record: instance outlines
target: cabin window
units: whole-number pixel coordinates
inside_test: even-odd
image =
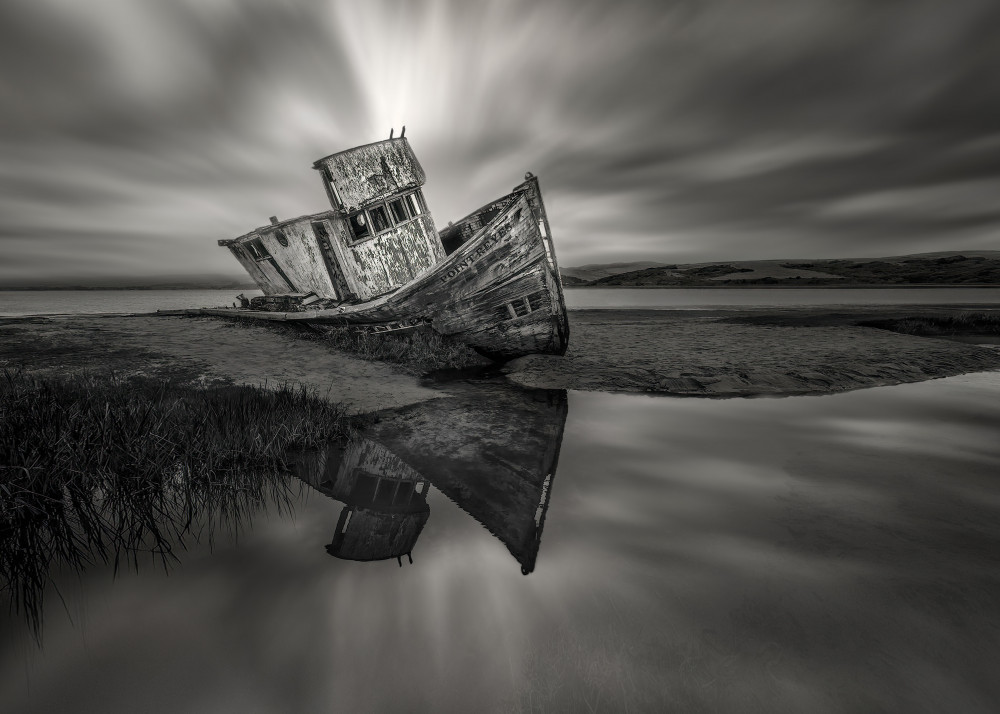
[[[288,240],[284,232],[284,231],[279,230],[275,232],[276,241],[283,247],[288,247]]]
[[[371,475],[360,472],[357,476],[356,481],[351,494],[353,500],[357,503],[369,503],[373,501],[379,484],[379,479]]]
[[[426,205],[419,190],[388,202],[370,207],[365,211],[360,211],[350,216],[349,220],[354,239],[358,241],[388,231],[394,226],[408,221],[426,212]]]
[[[352,215],[349,220],[353,236],[356,240],[360,240],[364,238],[369,237],[371,233],[366,215],[363,211],[353,215]]]
[[[264,260],[271,257],[270,253],[265,248],[259,238],[254,238],[246,243],[245,245],[252,257],[256,260]]]
[[[402,199],[397,199],[392,201],[388,204],[392,216],[397,224],[402,223],[410,219],[408,215]]]
[[[500,319],[511,319],[525,316],[533,312],[544,308],[546,301],[546,291],[537,291],[527,296],[515,300],[498,309],[497,317]]]
[[[388,506],[392,504],[396,485],[395,481],[390,479],[380,480],[374,498],[374,504]]]
[[[389,230],[391,226],[385,206],[379,205],[369,209],[368,213],[375,233],[380,233]]]
[[[399,483],[394,501],[397,504],[402,503],[404,504],[410,502],[414,489],[414,485],[412,481],[403,481]]]

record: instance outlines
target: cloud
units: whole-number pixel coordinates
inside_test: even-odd
[[[744,178],[821,160],[844,157],[867,153],[883,145],[876,137],[856,138],[821,136],[810,137],[775,137],[769,140],[758,139],[743,145],[717,151],[706,151],[691,159],[674,164],[671,169],[698,181],[721,181]]]
[[[172,2],[17,0],[0,8],[0,152],[0,251],[0,277],[73,273],[80,257],[70,245],[89,245],[87,270],[139,270],[146,259],[174,274],[205,264],[240,275],[240,269],[214,242],[265,223],[268,215],[297,215],[323,210],[327,202],[310,163],[334,151],[381,138],[403,125],[429,176],[425,192],[439,226],[511,189],[527,169],[540,175],[562,265],[641,258],[666,260],[827,255],[919,247],[951,248],[970,236],[992,235],[998,222],[985,188],[1000,175],[1000,94],[992,75],[1000,60],[1000,9],[990,0],[871,3],[834,0],[714,0],[710,2],[466,2],[191,0]],[[101,243],[99,235],[135,237]]]
[[[913,188],[880,191],[863,194],[833,201],[821,207],[817,212],[820,217],[831,219],[874,219],[935,221],[968,218],[987,218],[1000,216],[1000,206],[996,205],[995,199],[1000,193],[1000,178],[995,179],[944,184]]]

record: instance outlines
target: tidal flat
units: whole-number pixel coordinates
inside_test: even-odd
[[[531,355],[508,362],[502,369],[508,380],[524,387],[687,396],[740,397],[822,394],[944,377],[1000,367],[1000,353],[988,345],[900,333],[865,325],[919,316],[942,320],[970,313],[967,306],[876,307],[679,310],[607,309],[570,311],[572,340],[565,356]],[[421,338],[416,346],[376,337],[369,340],[321,337],[310,329],[208,318],[115,315],[58,317],[0,318],[0,366],[16,367],[32,374],[60,374],[94,370],[169,379],[196,384],[295,384],[344,403],[351,411],[368,412],[433,398],[434,394],[419,384],[419,375],[440,368],[484,367],[488,362],[466,348]],[[996,308],[978,312],[995,320]]]
[[[302,386],[365,417],[357,432],[324,445],[296,446],[246,503],[236,500],[221,522],[210,507],[222,501],[209,481],[190,503],[190,530],[168,533],[170,562],[140,549],[122,568],[85,551],[84,567],[57,563],[50,569],[40,638],[17,612],[0,621],[0,709],[7,711],[674,711],[715,712],[994,711],[1000,696],[993,673],[1000,664],[1000,502],[996,477],[1000,470],[1000,364],[996,349],[855,326],[856,314],[626,314],[620,331],[606,310],[599,315],[572,311],[574,345],[563,361],[601,358],[610,380],[565,388],[554,363],[543,386],[525,384],[541,367],[509,364],[504,373],[468,371],[422,378],[405,366],[368,361],[286,333],[201,319],[131,317],[9,321],[0,328],[3,366],[54,379],[106,369],[125,379],[169,379],[196,391],[228,390],[239,384]],[[744,396],[801,394],[801,382],[778,391],[760,375],[798,371],[812,393],[778,399],[670,399],[677,382],[653,390],[628,360],[648,360],[657,376],[706,382],[702,369],[725,365],[768,387]],[[644,331],[653,346],[637,350],[613,340]],[[867,376],[846,362],[847,353],[883,371]],[[188,505],[175,481],[165,494]]]

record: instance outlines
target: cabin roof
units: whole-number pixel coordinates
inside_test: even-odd
[[[381,140],[360,145],[336,152],[322,157],[313,162],[312,168],[319,170],[322,163],[332,158],[351,153],[363,149],[380,144],[388,144],[402,141],[408,143],[408,140],[404,137],[396,137],[394,138]]]
[[[405,136],[371,143],[345,150],[317,160],[314,164],[324,175],[324,183],[328,183],[331,203],[343,207],[349,211],[360,210],[409,190],[419,188],[426,181],[426,176],[409,142]]]
[[[263,232],[267,232],[300,222],[320,220],[328,218],[339,217],[343,214],[341,211],[332,209],[317,213],[304,215],[293,218],[281,220],[276,223],[270,223],[256,228],[233,239],[223,239],[218,241],[219,246],[226,246],[244,241],[244,240],[258,235]]]
[[[429,507],[417,512],[402,514],[393,514],[360,508],[352,510],[350,520],[345,531],[336,535],[333,542],[327,546],[327,552],[337,558],[358,561],[371,561],[395,558],[411,553],[429,517]]]

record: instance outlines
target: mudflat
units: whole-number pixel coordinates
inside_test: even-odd
[[[909,315],[960,313],[962,308],[911,308],[858,308],[832,311],[827,308],[786,308],[774,310],[702,311],[664,310],[580,310],[571,312],[571,337],[568,352],[562,357],[531,355],[508,363],[503,370],[509,379],[524,386],[598,391],[663,393],[676,395],[721,397],[834,393],[853,389],[910,382],[1000,368],[1000,350],[992,347],[902,334],[856,325],[860,321]]]
[[[956,313],[962,308],[854,308],[837,312],[818,308],[723,311],[643,310],[571,310],[571,344],[565,356],[530,355],[507,363],[502,370],[508,380],[526,387],[718,397],[817,394],[916,381],[1000,368],[1000,348],[949,340],[905,335],[858,325],[861,320],[907,315]],[[442,396],[399,366],[365,360],[326,345],[262,326],[238,326],[224,319],[141,315],[0,319],[0,368],[21,369],[33,374],[53,375],[90,370],[175,379],[205,385],[232,383],[302,385],[359,413],[394,408]]]
[[[135,316],[82,316],[51,318],[0,318],[0,368],[21,369],[28,373],[49,376],[86,371],[146,376],[208,386],[223,384],[300,385],[333,401],[343,402],[348,410],[359,413],[400,407],[441,395],[420,385],[417,378],[385,363],[368,361],[308,340],[296,338],[260,325],[237,325],[223,319],[143,315]]]

